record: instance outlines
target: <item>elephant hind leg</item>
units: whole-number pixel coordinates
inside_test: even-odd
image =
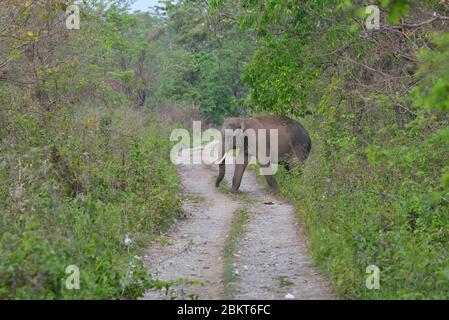
[[[274,176],[275,175],[267,175],[266,177],[265,175],[268,184],[270,187],[272,191],[277,191],[278,188],[276,180]]]
[[[272,174],[265,174],[265,179],[266,177],[267,182],[270,187],[272,191],[277,191],[278,188],[276,180],[274,175]],[[260,166],[263,168],[268,168],[271,166],[270,162],[269,164],[263,165]]]

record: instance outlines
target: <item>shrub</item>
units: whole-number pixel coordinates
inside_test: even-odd
[[[141,261],[142,250],[147,246],[150,238],[168,227],[171,221],[181,210],[177,196],[178,182],[175,169],[169,160],[170,142],[165,128],[154,121],[151,115],[125,109],[106,109],[86,107],[74,112],[65,110],[51,115],[51,127],[40,127],[35,124],[43,119],[30,112],[22,114],[9,113],[6,122],[11,130],[4,138],[0,154],[1,173],[0,178],[1,209],[0,232],[0,299],[109,299],[138,297],[150,284],[146,270]],[[80,268],[80,290],[68,290],[65,285],[66,269],[71,264]],[[127,248],[123,242],[127,234],[133,241]],[[80,189],[74,195],[73,178]],[[54,160],[54,152],[58,153],[58,160]]]

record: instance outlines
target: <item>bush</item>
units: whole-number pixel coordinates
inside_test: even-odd
[[[312,250],[320,267],[331,276],[339,293],[346,298],[417,299],[447,299],[449,295],[449,191],[447,183],[447,173],[449,154],[449,141],[448,116],[445,105],[447,93],[425,83],[447,83],[447,75],[444,63],[432,64],[448,55],[446,34],[438,36],[435,51],[423,50],[419,55],[421,62],[418,73],[423,79],[405,99],[413,100],[415,117],[400,128],[393,112],[380,104],[378,99],[372,99],[375,109],[364,119],[359,121],[358,135],[354,135],[354,126],[346,120],[357,117],[350,100],[341,102],[338,109],[327,103],[336,99],[332,94],[323,96],[322,104],[326,107],[319,118],[305,119],[305,124],[313,135],[314,149],[303,170],[299,169],[291,175],[281,174],[282,193],[295,204],[300,219],[306,227]],[[379,290],[368,290],[365,285],[366,269],[370,265],[376,265],[381,269]]]
[[[146,270],[141,261],[142,249],[146,247],[150,238],[168,227],[171,221],[181,210],[177,196],[178,182],[175,169],[169,160],[170,144],[167,131],[162,125],[156,123],[150,115],[126,109],[111,109],[86,107],[76,111],[65,110],[53,113],[44,119],[35,112],[17,113],[3,113],[3,120],[10,131],[1,131],[4,143],[0,146],[0,217],[0,299],[102,299],[135,298],[141,295],[150,284]],[[66,267],[76,265],[80,270],[80,290],[68,290],[65,285]],[[131,246],[125,247],[124,241],[126,234],[132,239]],[[43,120],[48,126],[35,125]]]

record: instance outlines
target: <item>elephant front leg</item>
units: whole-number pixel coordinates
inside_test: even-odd
[[[246,163],[240,164],[236,164],[232,183],[232,186],[230,190],[231,193],[236,193],[238,190],[240,186],[243,175],[246,169],[248,163],[244,162]]]
[[[240,186],[243,175],[247,167],[248,163],[249,156],[248,156],[247,152],[239,152],[239,154],[236,159],[234,173],[232,184],[232,186],[230,190],[231,194],[237,192]]]

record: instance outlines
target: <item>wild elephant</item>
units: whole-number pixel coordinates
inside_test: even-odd
[[[311,140],[309,135],[300,123],[285,116],[264,115],[260,116],[244,118],[226,118],[223,122],[220,160],[218,161],[219,169],[219,174],[216,180],[216,187],[218,187],[223,179],[225,174],[225,159],[229,151],[235,149],[239,149],[239,155],[243,161],[236,162],[232,185],[230,192],[235,192],[239,189],[244,172],[251,157],[255,156],[261,167],[268,167],[275,162],[272,161],[263,163],[259,157],[257,150],[248,143],[248,137],[245,132],[252,131],[257,133],[255,137],[257,146],[263,145],[268,155],[272,150],[274,146],[270,146],[270,129],[277,129],[277,155],[278,163],[284,166],[288,170],[290,170],[290,160],[295,156],[302,164],[307,158],[311,149]],[[277,185],[274,174],[266,174],[265,176],[269,185],[274,192],[277,188]],[[266,129],[265,140],[260,141],[264,135],[257,134],[260,129]]]

